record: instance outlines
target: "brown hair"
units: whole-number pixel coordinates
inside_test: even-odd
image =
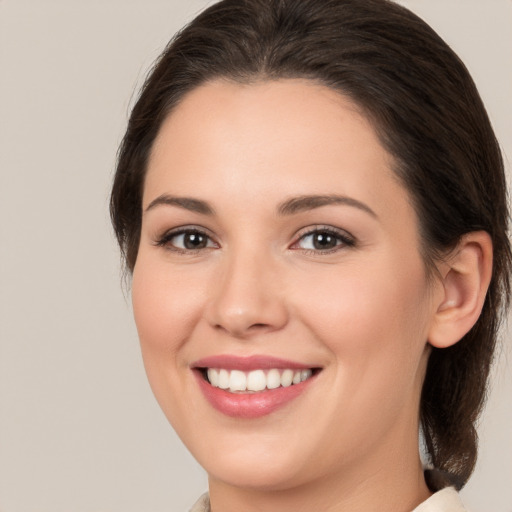
[[[501,154],[486,112],[475,86],[465,66],[441,38],[424,22],[408,10],[388,0],[223,0],[202,12],[170,42],[148,77],[131,115],[126,133],[121,145],[111,199],[111,215],[116,235],[129,270],[133,270],[136,261],[141,228],[143,184],[149,154],[162,122],[185,94],[206,81],[221,77],[245,83],[263,79],[304,78],[315,80],[351,98],[372,120],[383,145],[396,160],[395,172],[411,195],[421,225],[424,259],[430,270],[435,259],[456,245],[464,233],[483,229],[491,235],[494,250],[493,275],[481,316],[474,327],[460,342],[449,348],[432,350],[422,391],[420,417],[426,449],[433,467],[449,475],[459,488],[467,481],[476,463],[477,440],[475,424],[484,402],[489,371],[493,357],[501,314],[510,297],[511,248],[507,235],[508,215],[505,178]]]

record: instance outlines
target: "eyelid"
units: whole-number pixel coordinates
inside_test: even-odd
[[[301,229],[295,236],[295,240],[289,248],[293,250],[299,250],[306,253],[311,253],[316,255],[332,253],[348,247],[352,247],[356,245],[356,241],[355,237],[345,230],[329,225],[314,225]],[[153,243],[157,246],[162,247],[174,252],[183,253],[196,253],[207,249],[220,248],[220,244],[216,240],[214,235],[207,229],[201,226],[193,225],[184,225],[169,229],[157,237]],[[197,233],[207,237],[208,241],[214,243],[214,247],[205,247],[194,249],[184,249],[179,247],[173,246],[169,243],[173,238],[186,233]],[[298,247],[300,241],[319,232],[327,233],[337,238],[342,243],[337,243],[334,247],[327,249],[307,249]]]
[[[323,254],[336,252],[344,248],[356,246],[356,240],[354,236],[347,231],[330,225],[315,225],[303,229],[298,232],[293,243],[290,247],[293,250],[300,250],[308,253],[317,254]],[[322,232],[330,234],[338,238],[342,242],[334,247],[329,249],[303,249],[297,246],[302,239],[320,232],[321,234]]]
[[[172,228],[157,236],[154,245],[168,249],[168,250],[180,253],[192,253],[207,249],[211,249],[213,247],[209,247],[194,249],[184,249],[170,245],[169,243],[173,238],[186,233],[197,233],[206,237],[218,247],[220,247],[219,243],[215,239],[209,230],[203,227],[195,225],[183,225]]]

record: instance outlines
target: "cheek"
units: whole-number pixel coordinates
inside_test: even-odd
[[[145,366],[151,385],[156,378],[165,379],[172,378],[173,372],[180,364],[178,356],[179,350],[187,341],[192,331],[200,318],[204,294],[200,280],[190,279],[191,275],[180,272],[170,272],[164,262],[154,261],[141,254],[134,269],[132,284],[132,300],[135,319]]]
[[[133,273],[132,286],[132,299],[134,315],[138,333],[145,370],[154,395],[171,424],[178,428],[184,418],[182,414],[183,404],[180,404],[181,397],[186,395],[189,374],[187,363],[183,356],[183,349],[200,317],[204,295],[200,282],[183,272],[170,272],[166,263],[143,253],[139,257]]]
[[[387,340],[391,343],[399,341],[396,337],[410,339],[424,336],[429,306],[426,278],[421,261],[404,269],[382,261],[377,265],[371,266],[362,264],[348,266],[339,270],[333,269],[320,273],[310,274],[296,294],[306,320],[322,339],[329,340],[333,343],[340,339],[340,345],[333,348],[362,351],[380,346]]]
[[[309,293],[303,294],[304,300],[301,307],[309,327],[327,347],[335,359],[337,367],[336,388],[345,392],[347,402],[355,404],[353,414],[358,415],[362,404],[381,410],[396,411],[407,399],[406,395],[412,392],[419,395],[422,380],[424,355],[428,330],[429,304],[427,282],[422,261],[420,260],[398,265],[392,264],[397,259],[382,257],[373,265],[354,265],[337,273],[331,271],[329,276],[318,276],[312,281]]]

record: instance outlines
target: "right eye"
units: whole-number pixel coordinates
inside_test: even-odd
[[[194,252],[202,249],[213,248],[217,248],[218,246],[206,233],[198,229],[186,228],[167,232],[157,243],[157,245],[179,252]]]

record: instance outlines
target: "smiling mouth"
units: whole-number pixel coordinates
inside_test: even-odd
[[[315,384],[317,375],[322,371],[324,367],[312,366],[299,362],[266,355],[255,355],[244,357],[226,354],[221,354],[203,358],[194,362],[190,365],[197,380],[200,389],[209,404],[219,412],[226,416],[247,419],[254,419],[266,416],[296,400]]]
[[[247,394],[256,393],[294,386],[306,381],[319,372],[320,368],[288,369],[280,369],[276,368],[266,369],[257,369],[250,371],[232,370],[221,368],[199,368],[204,379],[213,387],[221,389],[231,393],[239,393]]]

